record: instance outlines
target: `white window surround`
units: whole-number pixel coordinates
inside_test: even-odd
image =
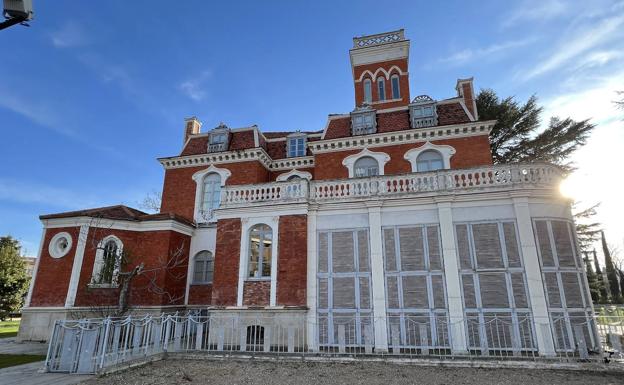
[[[214,275],[214,253],[208,250],[203,250],[196,253],[193,257],[192,269],[191,285],[210,285],[213,283]],[[197,260],[204,262],[204,267],[205,269],[209,266],[213,267],[212,268],[212,274],[210,279],[195,280],[195,276],[197,265]],[[207,275],[205,270],[203,275]],[[204,259],[198,259],[202,257]]]
[[[425,144],[419,147],[408,150],[404,155],[404,159],[410,162],[411,166],[412,172],[417,172],[417,159],[420,154],[425,151],[432,150],[439,152],[442,156],[443,164],[445,169],[450,169],[450,160],[452,156],[457,152],[452,146],[446,145],[437,145],[430,142],[426,142]]]
[[[292,134],[288,135],[286,143],[287,157],[290,158],[306,156],[307,145],[307,135],[303,133],[297,132]],[[302,147],[302,153],[299,153],[298,142],[301,138],[303,140]]]
[[[312,177],[311,173],[305,171],[301,171],[294,169],[286,173],[283,173],[277,176],[276,181],[280,182],[281,181],[287,181],[290,177],[295,176],[297,176],[303,179],[311,180],[313,178]]]
[[[356,154],[350,155],[343,159],[342,163],[348,170],[349,174],[349,178],[355,177],[355,164],[357,160],[363,157],[369,157],[373,158],[378,162],[379,168],[379,175],[384,175],[384,167],[386,163],[390,160],[390,156],[388,154],[381,152],[373,152],[365,148],[360,152]]]
[[[118,286],[117,278],[121,267],[121,258],[123,251],[123,242],[117,237],[113,235],[109,235],[101,240],[98,244],[90,283],[89,282],[89,287],[104,288],[113,287],[113,288]],[[99,275],[104,263],[105,246],[110,241],[116,242],[117,250],[116,248],[117,258],[113,272],[112,283],[94,283],[97,275]]]
[[[68,254],[71,249],[73,243],[72,238],[70,234],[66,232],[61,232],[54,235],[50,241],[48,250],[50,255],[54,258],[61,258]],[[62,247],[64,243],[66,245],[63,247]]]
[[[240,248],[239,271],[237,302],[237,306],[241,307],[243,303],[243,289],[245,281],[259,281],[256,279],[248,278],[249,246],[250,246],[249,237],[251,228],[258,224],[263,224],[267,225],[271,228],[273,236],[271,254],[270,298],[269,306],[274,307],[276,305],[277,272],[278,254],[279,232],[279,216],[274,216],[270,217],[241,218],[241,243]]]
[[[223,168],[218,168],[212,165],[206,169],[196,172],[192,177],[196,184],[196,189],[194,211],[194,218],[196,223],[202,223],[207,221],[201,216],[202,203],[203,185],[203,181],[204,177],[211,173],[217,173],[221,178],[221,187],[224,187],[227,179],[231,176],[231,171],[227,169]]]

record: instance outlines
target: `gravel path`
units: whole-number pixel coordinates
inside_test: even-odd
[[[92,385],[101,384],[207,384],[213,385],[228,384],[269,384],[273,385],[290,384],[331,385],[364,384],[369,385],[414,384],[504,384],[553,385],[558,384],[573,385],[624,384],[624,374],[570,371],[514,369],[488,369],[427,367],[365,362],[359,363],[266,362],[250,361],[214,361],[206,360],[198,361],[166,360],[100,378],[94,378],[85,383]]]

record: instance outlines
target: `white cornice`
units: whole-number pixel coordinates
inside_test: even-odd
[[[171,219],[138,222],[122,220],[115,220],[82,216],[77,217],[45,219],[41,221],[45,229],[50,228],[77,227],[85,225],[91,228],[99,228],[142,232],[151,231],[172,231],[187,235],[192,236],[194,232],[194,227]]]
[[[355,136],[311,142],[309,146],[313,154],[344,151],[375,147],[383,147],[402,144],[417,143],[430,141],[474,136],[489,135],[490,132],[496,121],[485,121],[483,122],[475,122],[456,125],[440,126],[425,128],[421,128],[360,136]]]
[[[217,164],[232,163],[252,161],[259,161],[265,168],[270,169],[271,158],[262,147],[250,149],[222,152],[183,156],[162,158],[157,159],[162,164],[165,169],[183,168],[188,167],[204,166],[212,164]]]
[[[279,159],[272,161],[269,167],[271,171],[275,171],[286,170],[297,168],[313,168],[315,164],[314,157],[312,156],[308,156],[306,157],[298,157]]]

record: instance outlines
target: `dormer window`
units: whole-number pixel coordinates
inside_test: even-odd
[[[367,105],[365,105],[356,108],[351,114],[352,135],[362,135],[371,134],[376,132],[376,111]]]
[[[436,102],[430,97],[426,95],[422,95],[415,98],[409,106],[411,125],[412,128],[419,128],[435,126],[437,125],[437,119]]]
[[[306,146],[305,148],[306,140],[306,135],[297,134],[297,136],[289,137],[287,141],[287,151],[288,157],[300,157],[306,155]]]
[[[209,136],[208,152],[217,152],[226,151],[228,147],[229,132],[229,128],[222,122],[219,126],[212,130]]]

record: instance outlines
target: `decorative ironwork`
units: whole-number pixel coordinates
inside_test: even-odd
[[[412,104],[416,103],[420,104],[421,103],[435,103],[435,100],[428,95],[418,95],[412,100]]]
[[[401,28],[401,30],[384,33],[380,34],[359,37],[354,38],[354,48],[360,48],[374,46],[396,42],[405,40],[404,32]]]

